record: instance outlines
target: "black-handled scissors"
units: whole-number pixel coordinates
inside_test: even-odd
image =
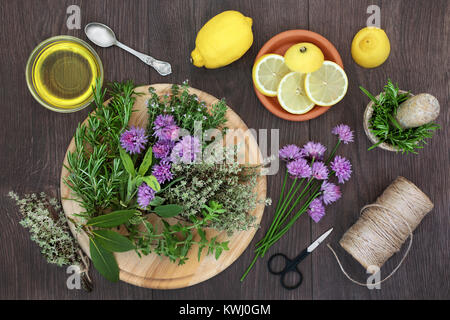
[[[298,288],[301,285],[303,278],[301,271],[298,268],[298,264],[308,256],[332,231],[333,227],[323,234],[308,247],[301,252],[298,256],[291,260],[285,254],[279,253],[272,255],[268,261],[268,269],[270,273],[276,275],[280,275],[280,282],[282,286],[286,289],[290,290]],[[295,284],[291,285],[285,283],[286,275],[290,273],[296,273],[299,278]],[[284,261],[284,267],[279,270],[273,267],[273,263],[275,259],[281,257]]]

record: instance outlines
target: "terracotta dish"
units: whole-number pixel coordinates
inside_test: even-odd
[[[318,46],[322,51],[326,60],[332,61],[343,67],[342,60],[337,50],[332,43],[318,33],[306,30],[290,30],[278,34],[265,43],[256,57],[255,61],[265,54],[273,53],[283,55],[293,45],[302,42],[309,42]],[[310,111],[304,114],[299,115],[289,113],[282,108],[278,102],[277,97],[269,97],[262,94],[254,87],[255,93],[262,104],[273,114],[283,119],[293,121],[306,121],[315,118],[328,111],[331,107],[326,107],[316,106]]]

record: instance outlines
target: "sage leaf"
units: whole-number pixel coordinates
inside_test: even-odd
[[[130,175],[134,177],[136,173],[135,170],[133,162],[130,156],[129,155],[124,149],[120,148],[119,147],[120,157],[121,159],[125,169]]]
[[[181,213],[183,209],[183,207],[178,205],[172,204],[168,204],[170,205],[165,205],[159,206],[154,208],[154,212],[159,216],[164,218],[168,218],[173,217]]]
[[[154,207],[162,205],[165,201],[165,199],[161,197],[157,196],[155,196],[155,197],[150,203],[151,206],[156,206]]]
[[[134,216],[137,212],[136,210],[119,210],[110,213],[93,218],[87,221],[86,226],[89,226],[103,228],[110,228],[118,226],[127,222],[130,218]]]
[[[143,177],[141,176],[137,176],[135,179],[135,184],[136,186],[140,186],[143,182]]]
[[[111,252],[124,252],[129,251],[135,249],[134,244],[127,238],[123,236],[118,233],[111,230],[94,230],[93,233],[97,242],[105,249]]]
[[[138,173],[139,175],[143,176],[146,174],[152,163],[152,158],[153,152],[152,154],[152,149],[150,146],[147,151],[141,164],[139,168]]]
[[[160,191],[161,188],[160,185],[157,180],[155,176],[151,175],[149,176],[143,177],[143,181],[150,187],[157,192]]]
[[[127,192],[126,203],[127,203],[131,200],[133,192],[135,189],[136,188],[136,184],[135,179],[134,180],[130,174],[129,177],[127,187]]]
[[[94,265],[98,272],[111,282],[117,282],[119,279],[119,268],[113,254],[102,247],[99,242],[92,238],[90,238],[90,255]]]

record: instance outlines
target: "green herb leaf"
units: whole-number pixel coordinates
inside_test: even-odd
[[[139,175],[143,176],[146,174],[152,163],[152,149],[150,146],[147,151],[141,164],[139,168],[138,173]]]
[[[165,201],[165,199],[161,197],[157,196],[155,196],[155,197],[150,203],[151,206],[161,206]]]
[[[215,258],[217,261],[222,253],[223,249],[222,247],[217,247],[215,251]]]
[[[111,252],[124,252],[129,251],[135,249],[134,244],[127,238],[123,236],[118,233],[111,230],[96,230],[92,232],[94,233],[95,239],[102,247]]]
[[[160,185],[157,180],[155,176],[151,175],[149,176],[143,177],[143,181],[150,187],[157,192],[160,191],[161,188]]]
[[[170,205],[165,205],[159,206],[154,208],[154,212],[161,217],[166,218],[174,217],[175,216],[181,213],[183,209],[183,207],[178,205],[172,204],[168,204]]]
[[[203,249],[205,248],[205,245],[199,245],[198,250],[198,261],[200,261]]]
[[[90,238],[90,255],[93,262],[94,266],[98,271],[101,274],[107,279],[112,282],[117,282],[119,279],[119,268],[113,254],[102,247],[99,242],[92,238]]]
[[[135,210],[119,210],[111,213],[92,218],[85,224],[88,226],[103,228],[110,228],[118,226],[125,223],[138,212]]]
[[[136,186],[140,186],[144,181],[143,178],[145,178],[141,176],[137,176],[135,179],[135,184]]]
[[[369,129],[379,141],[367,149],[372,150],[380,144],[385,143],[390,144],[403,153],[417,153],[416,150],[424,147],[420,143],[426,143],[425,139],[432,137],[435,130],[439,128],[436,124],[430,123],[414,128],[404,129],[399,125],[395,118],[399,105],[409,98],[410,93],[399,93],[398,85],[394,85],[389,78],[387,83],[384,87],[384,91],[376,98],[361,86],[360,88],[374,103],[373,113],[369,121]]]
[[[361,86],[359,86],[360,90],[364,92],[370,99],[371,100],[373,101],[375,105],[379,105],[378,100],[366,89]]]
[[[197,233],[198,233],[200,237],[202,242],[207,242],[206,235],[203,229],[199,228],[197,229]]]
[[[224,241],[226,242],[222,242],[221,245],[224,250],[229,250],[229,246],[228,248],[229,241]]]
[[[134,177],[136,173],[135,170],[133,162],[130,156],[124,149],[120,148],[119,150],[121,159],[125,169],[130,175]]]
[[[135,179],[132,178],[132,175],[129,175],[129,177],[127,187],[127,195],[125,203],[128,204],[132,197],[133,193],[134,192],[136,187],[136,183]]]

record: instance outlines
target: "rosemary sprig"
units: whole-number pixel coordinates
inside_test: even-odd
[[[76,151],[68,153],[67,157],[69,166],[66,167],[70,173],[64,182],[77,196],[78,200],[85,211],[84,216],[88,218],[99,215],[105,210],[112,207],[115,199],[119,198],[119,189],[124,179],[128,178],[119,156],[119,147],[120,135],[128,125],[134,102],[134,85],[131,81],[124,83],[112,83],[110,91],[112,98],[109,104],[104,105],[106,90],[102,90],[101,86],[98,81],[94,90],[94,112],[89,115],[87,125],[80,123],[75,134]]]
[[[401,128],[395,119],[395,115],[400,104],[408,99],[409,93],[399,93],[399,88],[388,79],[388,83],[384,86],[384,92],[380,94],[378,99],[360,85],[360,89],[374,102],[374,109],[373,114],[369,122],[369,129],[380,141],[367,149],[372,150],[382,143],[387,143],[399,149],[404,153],[412,153],[417,154],[417,149],[423,148],[422,144],[426,144],[426,139],[431,138],[436,130],[440,128],[436,123],[429,123],[415,128],[405,129]]]

